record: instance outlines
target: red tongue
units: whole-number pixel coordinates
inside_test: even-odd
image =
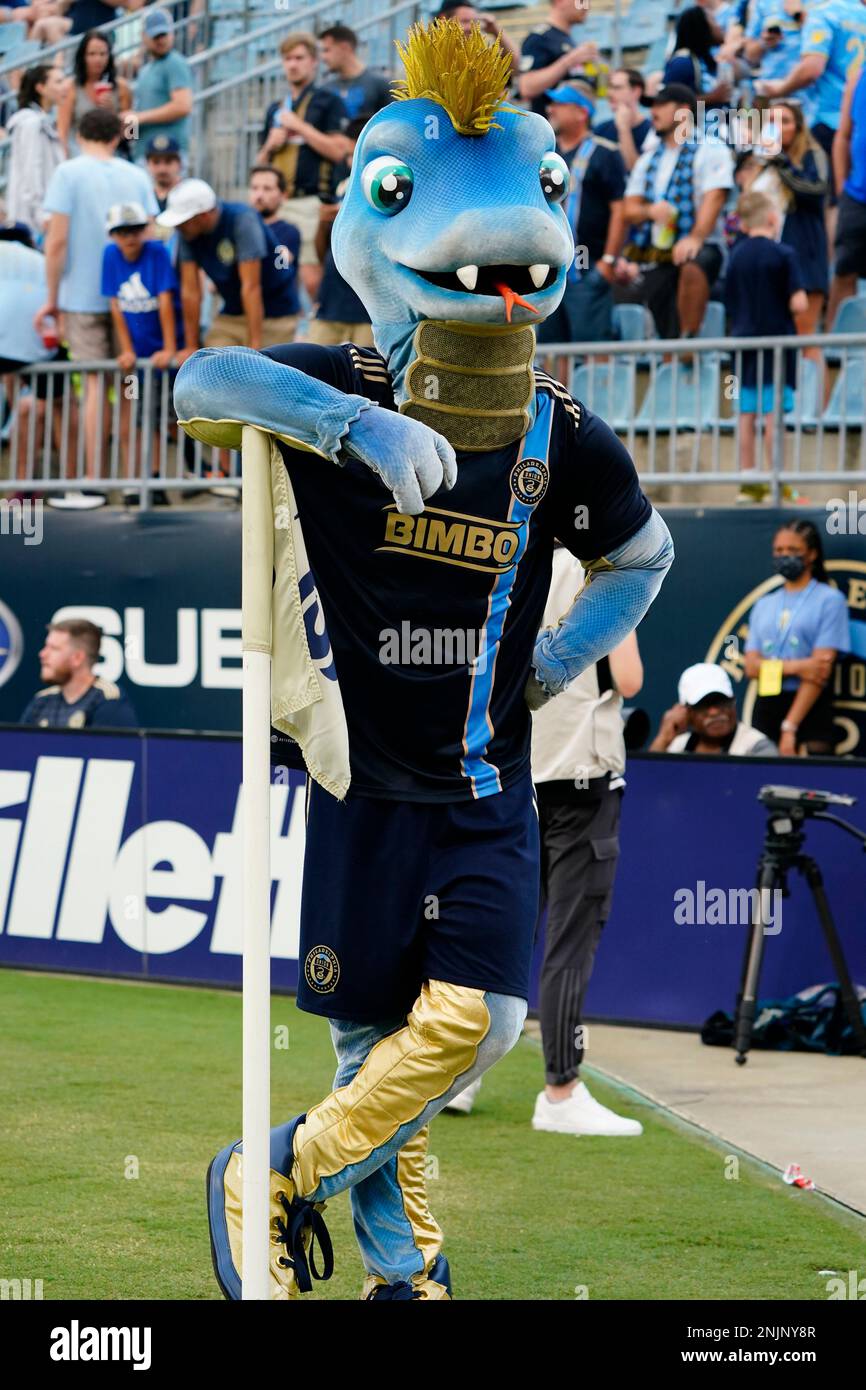
[[[511,323],[512,309],[515,304],[524,307],[537,314],[539,312],[535,307],[505,284],[501,282],[494,282],[494,288],[501,294],[505,301],[507,322]]]

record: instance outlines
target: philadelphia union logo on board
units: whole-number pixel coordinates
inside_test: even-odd
[[[340,975],[340,966],[336,954],[327,946],[319,945],[311,950],[306,956],[304,970],[306,980],[311,989],[320,994],[332,992],[336,988]]]
[[[0,686],[6,683],[14,674],[20,663],[23,646],[21,630],[17,619],[10,609],[0,600]]]
[[[549,472],[546,464],[542,459],[521,459],[513,468],[510,479],[511,491],[516,498],[526,505],[535,505],[542,499],[546,492],[549,480]]]

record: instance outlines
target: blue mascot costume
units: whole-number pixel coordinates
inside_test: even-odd
[[[546,119],[504,105],[510,62],[497,44],[448,20],[414,28],[401,52],[406,74],[393,103],[374,115],[361,134],[332,242],[336,264],[369,310],[377,349],[290,344],[261,354],[247,349],[201,350],[180,369],[174,398],[187,431],[212,444],[237,445],[244,422],[275,437],[291,485],[345,708],[352,785],[342,799],[311,779],[301,917],[299,1007],[328,1017],[338,1061],[333,1092],[271,1133],[271,1277],[273,1298],[298,1298],[334,1265],[322,1211],[328,1199],[347,1188],[366,1276],[362,1299],[450,1299],[451,1276],[425,1190],[427,1125],[446,1103],[513,1047],[522,1032],[538,900],[538,827],[529,762],[531,712],[622,641],[646,613],[673,558],[668,530],[641,492],[633,463],[614,433],[535,366],[535,324],[558,306],[575,246],[563,208],[570,178]],[[239,1142],[217,1155],[209,1171],[209,1217],[216,1274],[226,1297],[240,1298],[241,1198]],[[556,543],[580,557],[588,581],[556,628],[539,634]]]

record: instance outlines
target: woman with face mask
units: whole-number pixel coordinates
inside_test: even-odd
[[[837,740],[832,709],[832,673],[837,656],[850,651],[847,603],[842,593],[829,585],[824,563],[820,534],[811,522],[801,519],[782,525],[773,540],[773,564],[784,583],[757,601],[751,612],[745,657],[745,675],[759,682],[752,720],[752,725],[777,743],[782,756],[832,754]]]

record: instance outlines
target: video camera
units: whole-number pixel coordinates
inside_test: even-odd
[[[828,806],[855,806],[857,798],[846,795],[782,785],[768,785],[761,788],[757,798],[772,811],[790,813],[796,820],[811,815],[816,815],[826,810]]]

